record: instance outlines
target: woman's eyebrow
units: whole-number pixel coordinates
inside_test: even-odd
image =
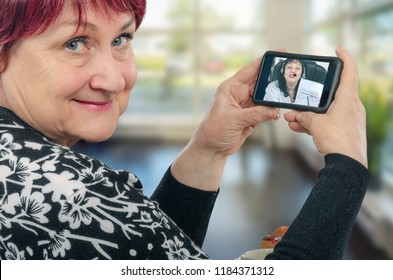
[[[96,31],[98,30],[98,26],[96,24],[89,22],[82,22],[75,20],[76,21],[64,22],[59,25],[60,26],[77,26],[78,28],[81,27],[91,29],[92,31]],[[120,28],[120,31],[122,31],[128,28],[135,23],[135,19],[133,18],[129,20]]]
[[[75,26],[79,28],[80,27],[86,28],[90,29],[94,31],[98,29],[97,25],[94,24],[90,22],[80,21],[77,20],[73,21],[68,21],[62,22],[62,23],[58,25],[58,27],[67,26]]]
[[[122,26],[121,31],[122,31],[128,28],[135,23],[135,19],[133,18],[128,21]]]

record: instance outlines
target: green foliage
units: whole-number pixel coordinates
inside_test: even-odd
[[[250,55],[242,53],[240,54],[233,54],[227,55],[224,59],[223,57],[224,63],[225,65],[228,70],[236,70],[240,69],[246,65],[250,63],[253,58],[254,57],[250,57]]]
[[[154,56],[156,57],[150,56],[146,56],[138,55],[136,58],[136,63],[138,70],[160,71],[165,68],[166,62],[166,58],[163,56]]]
[[[374,174],[378,171],[381,153],[381,147],[385,140],[388,130],[391,126],[392,122],[392,88],[387,85],[391,82],[385,81],[363,81],[360,85],[360,96],[366,110],[367,116],[366,122],[367,128],[368,153],[369,165],[369,169],[372,174]]]
[[[167,47],[167,49],[176,54],[181,54],[187,51],[191,48],[191,41],[192,39],[188,32],[182,32],[184,33],[179,33],[170,40],[169,41]]]

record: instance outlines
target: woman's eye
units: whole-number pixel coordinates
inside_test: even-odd
[[[85,47],[87,43],[87,39],[85,38],[76,38],[71,40],[66,43],[65,44],[65,48],[66,48],[71,51],[75,52],[82,51]]]
[[[112,42],[113,46],[118,47],[120,47],[126,44],[130,41],[131,41],[133,37],[132,34],[124,34],[118,37]]]

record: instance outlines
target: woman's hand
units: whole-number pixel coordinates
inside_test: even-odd
[[[252,132],[256,125],[264,121],[279,118],[279,111],[275,108],[271,108],[259,106],[255,106],[252,101],[252,96],[261,60],[258,59],[242,69],[233,76],[222,83],[219,87],[210,109],[193,138],[191,143],[202,149],[224,156],[228,156],[237,151]]]
[[[334,100],[326,114],[318,114],[310,112],[300,112],[292,111],[285,114],[284,117],[288,122],[291,129],[296,132],[302,132],[310,134],[320,154],[324,156],[330,153],[338,153],[346,155],[355,159],[367,167],[366,114],[365,109],[359,98],[358,91],[358,69],[348,51],[343,48],[339,47],[336,49],[337,56],[343,60],[344,66],[339,86]]]
[[[278,109],[259,106],[255,106],[252,101],[252,96],[261,60],[259,59],[253,62],[239,71],[233,76],[222,83],[219,87],[207,114],[189,143],[176,160],[172,166],[171,170],[174,176],[181,182],[187,185],[203,189],[217,189],[220,181],[227,157],[237,151],[252,132],[257,124],[267,120],[278,119],[279,113]]]

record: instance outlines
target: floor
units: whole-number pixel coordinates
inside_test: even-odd
[[[224,173],[219,196],[216,203],[203,247],[204,251],[213,259],[235,259],[246,251],[259,248],[262,237],[282,225],[289,225],[297,214],[308,195],[315,181],[316,173],[307,168],[299,156],[292,152],[267,150],[258,143],[250,142],[229,159]],[[76,146],[76,150],[95,157],[101,160],[113,169],[119,169],[128,170],[136,174],[143,182],[145,195],[150,195],[158,184],[163,174],[180,151],[184,147],[184,143],[166,143],[155,141],[112,141],[106,143],[94,144],[81,143]],[[373,247],[359,229],[355,226],[351,236],[348,248],[345,253],[344,259],[389,259],[383,252]]]

